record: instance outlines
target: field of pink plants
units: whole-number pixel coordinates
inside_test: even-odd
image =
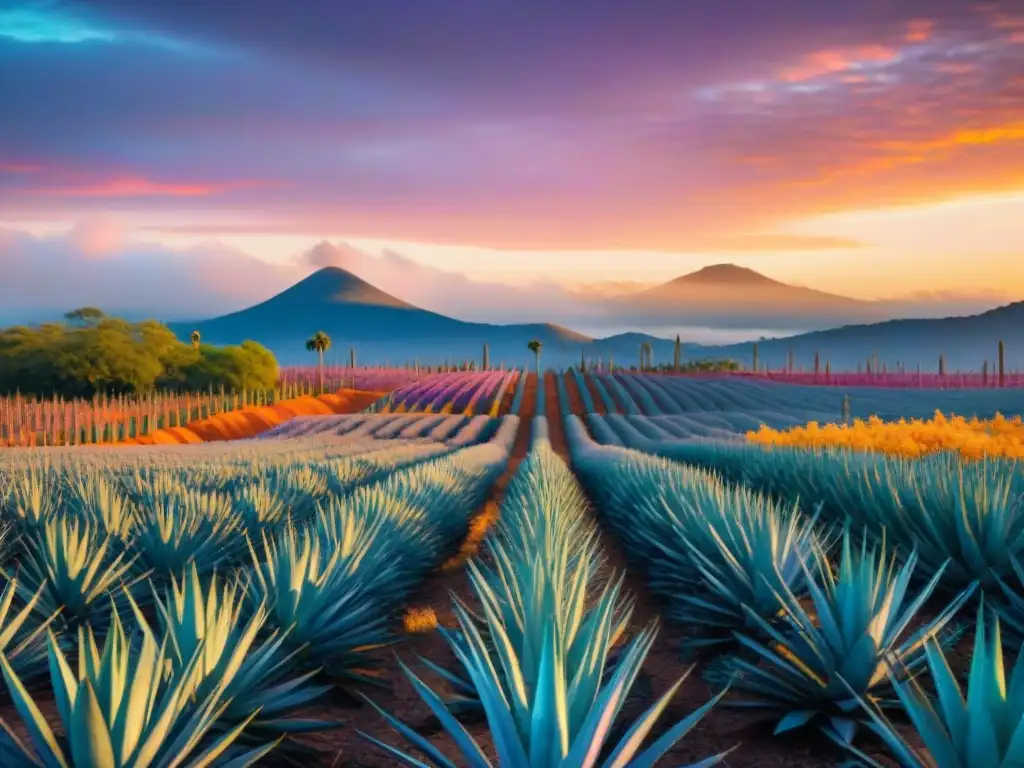
[[[998,374],[981,372],[922,373],[910,372],[862,373],[850,372],[802,372],[772,371],[755,373],[747,372],[730,374],[737,377],[759,379],[791,384],[845,387],[909,388],[926,389],[983,389],[1005,387],[1024,387],[1024,372],[1005,372],[1001,385]]]
[[[496,415],[506,394],[518,375],[516,371],[490,371],[470,372],[462,371],[437,374],[409,384],[394,392],[382,411],[395,413],[418,413],[487,414]]]
[[[324,391],[335,391],[341,389],[354,389],[366,391],[392,391],[404,385],[430,375],[427,368],[367,367],[332,366],[326,365],[323,372]],[[283,387],[294,387],[306,394],[317,390],[319,379],[317,366],[291,366],[281,368],[279,374],[279,384]]]

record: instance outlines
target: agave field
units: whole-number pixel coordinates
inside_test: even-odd
[[[515,371],[450,372],[434,375],[400,388],[389,396],[381,411],[397,413],[486,414],[497,415],[506,395],[513,386],[519,374]]]
[[[1013,444],[1021,428],[1019,390],[1005,388],[831,387],[745,376],[680,376],[572,370],[538,376],[518,371],[463,371],[413,375],[359,413],[295,417],[251,439],[190,446],[70,446],[0,453],[0,674],[0,766],[305,765],[574,768],[597,766],[759,765],[992,767],[1024,764],[1024,665],[1004,664],[1024,643],[1024,475],[1012,452],[960,450],[971,435]],[[476,532],[483,543],[465,561],[453,557]],[[860,435],[826,444],[806,437],[819,432]],[[927,451],[887,450],[910,439]],[[430,618],[410,634],[409,613]]]

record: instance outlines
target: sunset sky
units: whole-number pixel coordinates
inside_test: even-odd
[[[223,1],[114,0],[3,2],[0,11],[0,300],[31,310],[33,291],[56,273],[81,276],[66,291],[132,291],[149,278],[160,312],[176,311],[165,281],[209,276],[212,294],[235,304],[259,298],[319,265],[309,252],[322,241],[373,256],[387,252],[475,282],[525,284],[542,279],[599,290],[664,281],[712,263],[733,262],[791,282],[860,298],[976,296],[993,304],[1024,298],[1024,1],[969,4],[964,0],[385,0]],[[55,286],[39,306],[73,300]]]

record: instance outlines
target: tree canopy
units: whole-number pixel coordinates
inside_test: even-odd
[[[49,323],[33,327],[21,326],[0,329],[0,393],[12,394],[16,391],[39,396],[90,397],[98,393],[119,394],[139,393],[158,388],[193,390],[223,387],[228,390],[272,388],[277,382],[278,365],[271,352],[255,342],[247,341],[239,346],[219,347],[203,344],[196,346],[180,341],[168,327],[154,320],[134,322],[107,316],[92,307],[67,313],[67,323]]]

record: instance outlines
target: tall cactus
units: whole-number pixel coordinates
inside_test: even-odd
[[[586,368],[585,349],[581,349],[581,354],[579,370],[584,373],[586,372]]]
[[[758,343],[754,342],[752,351],[753,357],[752,364],[754,373],[759,373],[759,348]]]
[[[609,352],[608,361],[608,373],[614,373],[614,363],[613,356],[611,352]]]
[[[946,365],[945,358],[944,354],[940,354],[939,361],[939,376],[944,378],[946,371]]]
[[[787,371],[790,375],[795,371],[795,357],[794,352],[791,347],[788,354],[787,367]]]
[[[832,371],[831,362],[830,358],[826,360],[825,373],[826,377],[830,377]]]
[[[486,371],[490,369],[490,362],[489,345],[486,343],[483,344],[482,366],[482,370]]]
[[[820,373],[820,357],[819,352],[816,351],[814,355],[814,375],[817,379]]]
[[[675,340],[674,352],[673,367],[675,373],[680,373],[682,350],[681,339],[678,333]]]
[[[356,368],[356,353],[354,347],[350,347],[349,367],[353,369]]]
[[[1001,388],[1005,386],[1005,346],[1004,341],[1000,340],[998,343],[998,384]]]
[[[986,359],[983,363],[982,372],[982,387],[988,387],[989,362]]]

